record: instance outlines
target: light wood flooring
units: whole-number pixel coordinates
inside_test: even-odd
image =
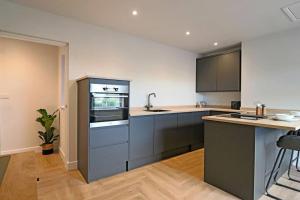
[[[237,198],[210,185],[203,182],[203,164],[204,150],[199,150],[189,153],[143,167],[94,182],[87,184],[77,170],[69,171],[65,170],[63,163],[58,154],[54,154],[49,156],[42,156],[39,154],[28,153],[15,155],[11,158],[16,161],[19,159],[19,164],[15,163],[10,163],[9,170],[14,171],[19,171],[14,175],[7,173],[5,185],[0,187],[0,192],[12,195],[8,198],[9,195],[3,196],[0,195],[1,199],[14,199],[13,196],[16,187],[19,191],[17,194],[18,200],[28,199],[55,200],[79,200],[83,199],[94,200],[156,200],[198,200],[202,199],[209,200],[233,200]],[[274,185],[271,189],[272,194],[288,200],[300,200],[300,194]],[[295,184],[288,181],[283,176],[280,180],[300,189],[300,184]],[[28,180],[34,176],[38,176],[40,180],[34,183]],[[263,196],[261,200],[271,199]],[[13,179],[6,181],[12,177],[21,179]],[[25,178],[17,177],[26,175]],[[25,168],[24,173],[20,170]],[[25,191],[28,187],[30,192]]]

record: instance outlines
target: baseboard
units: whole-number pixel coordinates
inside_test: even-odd
[[[59,148],[59,153],[61,158],[62,158],[64,165],[67,170],[72,170],[77,169],[77,161],[68,162],[66,158],[65,153],[61,150],[63,149]]]
[[[66,165],[66,159],[65,154],[59,146],[59,154],[65,165]]]
[[[71,162],[67,162],[67,166],[68,168],[66,169],[71,170],[77,169],[77,166],[78,162],[77,161],[73,161]]]
[[[19,153],[29,152],[32,151],[37,152],[41,152],[41,147],[39,146],[36,146],[32,147],[22,148],[10,150],[1,151],[0,155],[1,154],[2,155],[7,155]]]

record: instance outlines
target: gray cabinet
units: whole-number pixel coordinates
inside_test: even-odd
[[[155,117],[155,121],[154,142],[154,153],[157,154],[177,148],[180,138],[180,134],[177,130],[177,114],[165,114],[161,115],[156,115]]]
[[[219,62],[218,66],[217,75],[217,90],[220,91],[239,91],[240,89],[240,75],[241,71],[240,70],[241,66],[240,57],[240,53],[241,52],[237,51],[236,52],[228,53],[229,54],[220,55],[219,58],[218,62]]]
[[[187,146],[191,144],[195,130],[195,113],[179,113],[178,116],[178,130],[177,130],[181,137],[181,146]]]
[[[163,114],[147,116],[138,116],[130,117],[129,138],[129,153],[128,170],[132,169],[157,161],[184,153],[196,149],[203,147],[203,141],[204,133],[202,116],[209,115],[209,112],[191,112],[189,113],[167,114]]]
[[[120,125],[118,126],[110,126],[106,127],[94,128],[90,129],[90,148],[97,148],[105,146],[113,145],[117,144],[126,143],[128,142],[128,125]]]
[[[204,143],[204,121],[202,119],[203,116],[205,116],[209,115],[209,112],[195,112],[197,113],[193,113],[194,125],[194,129],[191,140],[191,145],[200,148],[198,147],[203,147]]]
[[[154,154],[154,116],[142,116],[138,117],[131,117],[130,120],[130,128],[129,153],[129,158],[130,160],[134,160],[143,158],[151,156]]]
[[[241,85],[240,87],[241,77],[241,51],[235,51],[229,53],[218,55],[197,59],[196,72],[196,92],[208,92],[229,91],[240,91]]]
[[[127,171],[128,153],[129,125],[124,125],[110,126],[95,128],[90,128],[90,84],[93,83],[119,84],[128,85],[128,81],[101,79],[95,79],[85,78],[78,81],[78,111],[77,146],[77,152],[78,168],[87,182],[93,181],[103,177],[106,177],[117,173]]]
[[[218,57],[207,57],[209,58],[197,59],[196,76],[196,91],[199,92],[207,92],[216,91],[217,89],[217,73],[218,61]]]
[[[126,171],[126,163],[128,159],[128,143],[124,143],[122,144],[112,145],[99,148],[91,149],[90,150],[90,154],[89,175],[88,180],[91,181],[96,180],[100,178],[110,176],[114,174]]]
[[[88,182],[92,181],[118,173],[123,172],[127,170],[128,152],[128,138],[129,136],[128,125],[120,125],[118,126],[113,126],[94,128],[90,129],[89,145],[88,150],[89,154],[88,171]]]

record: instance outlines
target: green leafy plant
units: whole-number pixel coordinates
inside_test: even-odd
[[[45,109],[40,109],[36,111],[42,115],[35,120],[38,122],[43,126],[45,130],[43,131],[38,131],[39,137],[43,142],[41,145],[49,144],[53,144],[53,142],[57,140],[59,136],[54,133],[55,131],[55,127],[52,126],[54,121],[55,120],[57,116],[56,113],[60,110],[57,110],[51,114],[48,114],[47,110]]]

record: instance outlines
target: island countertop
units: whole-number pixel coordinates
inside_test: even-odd
[[[291,131],[295,131],[300,129],[300,117],[298,121],[291,122],[279,121],[271,119],[271,117],[269,117],[266,119],[251,120],[247,119],[232,118],[224,117],[216,115],[217,116],[205,116],[202,118],[203,120],[214,121],[220,122],[237,124],[253,126],[268,128],[280,129],[285,130]]]

